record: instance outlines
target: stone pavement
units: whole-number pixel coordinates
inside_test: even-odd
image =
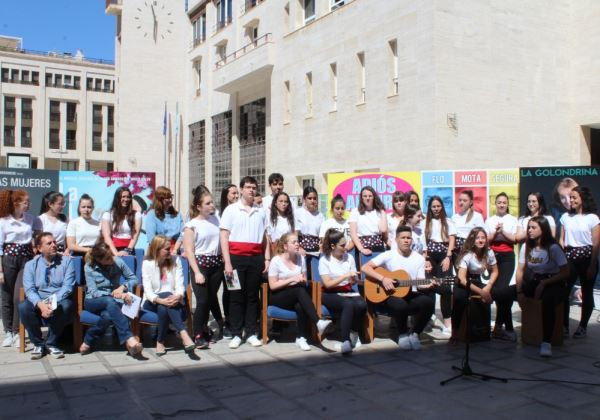
[[[144,350],[145,360],[135,360],[118,348],[102,350],[87,356],[68,353],[64,359],[56,360],[46,356],[40,361],[29,361],[29,353],[19,354],[17,349],[0,349],[0,418],[54,419],[121,418],[133,419],[194,418],[225,419],[248,418],[464,418],[468,416],[504,419],[540,417],[546,418],[600,418],[600,386],[510,380],[507,384],[493,381],[485,382],[471,378],[460,379],[441,388],[439,381],[454,375],[450,365],[462,363],[463,345],[450,346],[443,340],[428,340],[422,351],[400,351],[394,342],[386,338],[378,338],[372,343],[361,347],[349,358],[332,351],[336,342],[325,340],[323,349],[313,347],[310,352],[302,352],[291,342],[272,342],[260,348],[253,348],[245,344],[237,350],[229,350],[227,340],[214,344],[210,350],[197,351],[200,360],[191,360],[180,348],[158,358],[151,348]],[[554,348],[554,358],[547,360],[539,358],[537,347],[495,341],[472,345],[471,366],[476,371],[508,378],[562,380],[600,383],[600,369],[594,365],[600,358],[600,324],[595,310],[585,340],[567,340],[562,348]],[[386,317],[379,317],[377,330],[386,333]],[[572,313],[572,331],[580,312],[575,309]],[[515,318],[519,319],[518,304]]]

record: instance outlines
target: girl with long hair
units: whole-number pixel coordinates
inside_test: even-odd
[[[377,193],[371,186],[364,186],[360,192],[360,200],[357,208],[352,209],[348,220],[350,228],[350,235],[358,251],[364,255],[370,255],[374,252],[381,252],[385,251],[385,245],[387,241],[388,230],[387,219],[384,205]]]
[[[55,239],[57,246],[58,253],[64,253],[68,256],[69,252],[66,246],[67,217],[63,213],[65,205],[65,197],[61,192],[50,191],[43,196],[40,211],[38,218],[42,226],[42,231],[52,233]]]
[[[509,200],[506,193],[502,192],[496,196],[495,200],[496,212],[486,220],[485,228],[488,233],[488,239],[490,243],[490,248],[494,251],[498,268],[498,277],[494,287],[498,293],[504,293],[504,289],[508,288],[515,269],[515,261],[514,246],[516,242],[516,235],[518,222],[516,218],[509,213]],[[510,341],[516,341],[517,337],[513,327],[511,310],[512,302],[497,301],[496,319],[492,336],[498,339]]]
[[[484,227],[485,225],[482,214],[473,209],[474,199],[474,195],[472,190],[464,190],[460,192],[458,200],[459,206],[459,211],[452,216],[452,221],[454,222],[456,229],[456,242],[454,250],[454,256],[457,257],[466,239],[473,228],[478,227]],[[454,262],[458,263],[458,258],[456,258]]]
[[[344,238],[346,242],[346,250],[349,251],[354,248],[354,244],[350,236],[350,230],[348,222],[344,217],[345,211],[345,202],[343,198],[340,194],[337,194],[331,201],[330,209],[332,214],[332,217],[325,220],[321,225],[319,233],[319,237],[322,243],[326,232],[330,229],[334,229],[344,234]]]
[[[598,269],[598,255],[600,247],[600,220],[597,215],[597,208],[590,189],[586,187],[578,186],[572,189],[570,193],[570,209],[568,213],[563,214],[560,220],[562,226],[561,233],[561,243],[564,247],[570,270],[570,275],[567,282],[567,298],[565,302],[564,318],[566,335],[569,330],[569,299],[570,293],[578,277],[580,282],[583,301],[579,325],[572,338],[586,338],[587,325],[594,307],[593,287]]]
[[[286,233],[278,240],[276,251],[277,255],[271,261],[268,272],[268,280],[270,292],[269,303],[287,310],[295,310],[297,317],[297,332],[296,345],[301,349],[307,351],[311,349],[307,342],[308,326],[309,321],[315,324],[321,335],[332,320],[323,320],[319,318],[306,286],[307,282],[306,271],[306,262],[300,252],[301,248],[296,233]]]
[[[167,353],[164,342],[169,329],[169,324],[173,325],[178,333],[186,352],[193,352],[196,346],[190,337],[183,321],[185,313],[184,300],[185,295],[184,278],[181,262],[178,257],[171,255],[171,239],[162,235],[155,235],[149,245],[142,266],[142,280],[144,288],[144,296],[142,306],[143,310],[156,313],[159,320],[156,347],[156,355],[161,356]]]
[[[518,219],[518,224],[516,236],[517,242],[521,243],[526,241],[527,237],[528,237],[527,232],[528,221],[533,217],[538,216],[546,217],[549,223],[552,235],[556,238],[556,223],[553,217],[548,213],[543,195],[539,192],[532,192],[527,194],[527,200],[525,214]]]
[[[270,209],[266,206],[265,210],[269,212],[269,223],[267,227],[267,236],[273,252],[275,251],[276,243],[283,234],[295,231],[294,211],[288,194],[284,192],[279,192],[274,195]]]
[[[135,255],[135,246],[141,230],[141,225],[142,219],[141,214],[134,209],[132,203],[132,195],[129,189],[125,187],[120,187],[115,192],[112,204],[111,209],[102,215],[101,224],[101,230],[104,241],[109,247],[114,256]]]
[[[41,232],[41,223],[28,212],[30,203],[28,193],[24,190],[15,190],[5,189],[0,192],[0,277],[2,309],[2,318],[5,335],[2,343],[2,347],[19,346],[19,315],[18,311],[19,295],[19,290],[22,286],[23,270],[26,262],[33,258],[33,240],[36,235]]]
[[[426,255],[426,243],[423,226],[424,217],[420,208],[411,205],[407,205],[404,210],[404,218],[400,223],[401,226],[407,226],[411,228],[412,236],[412,250],[422,255]],[[397,245],[394,236],[394,243],[391,248],[393,249]]]
[[[324,216],[318,211],[318,193],[314,187],[306,186],[303,192],[303,206],[295,211],[295,229],[298,236],[300,247],[300,254],[304,256],[308,255],[311,257],[318,256],[320,249],[319,233],[321,225],[324,221]],[[309,259],[306,264],[310,264]]]
[[[91,217],[94,209],[94,201],[88,194],[83,194],[80,198],[77,211],[79,216],[68,223],[66,232],[67,246],[71,255],[84,257],[87,252],[92,248],[97,241],[100,235],[100,223]]]
[[[452,273],[452,266],[451,262],[453,253],[455,247],[456,231],[454,223],[447,216],[443,201],[439,196],[433,196],[429,199],[425,224],[426,258],[431,265],[431,274],[435,277],[449,277]],[[443,324],[442,333],[450,337],[452,328],[451,319],[451,308],[452,290],[449,285],[444,284],[431,287],[435,293],[440,294],[440,307],[443,319]]]
[[[180,236],[183,226],[182,215],[173,207],[173,195],[170,189],[164,186],[160,186],[156,188],[151,206],[145,217],[145,222],[144,224],[148,243],[151,243],[155,235],[162,235],[167,237],[171,244],[171,254],[176,255],[181,246],[181,240]]]
[[[219,213],[222,215],[224,211],[227,206],[236,202],[239,198],[239,192],[237,186],[233,184],[229,184],[223,188],[221,192],[220,198],[220,202]]]

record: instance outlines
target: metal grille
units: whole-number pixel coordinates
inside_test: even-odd
[[[189,186],[193,188],[199,185],[205,185],[205,121],[203,120],[189,125],[189,134],[190,138],[189,149]]]
[[[265,156],[266,146],[266,99],[262,98],[240,107],[240,177],[253,176],[258,182],[258,190],[265,194],[265,169],[266,161]]]
[[[232,157],[231,153],[232,149],[232,112],[228,111],[212,117],[213,130],[212,131],[212,166],[213,182],[212,191],[216,194],[228,184],[232,182],[232,167],[231,163]]]

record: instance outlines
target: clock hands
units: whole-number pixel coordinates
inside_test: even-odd
[[[152,3],[151,5],[151,9],[153,17],[154,24],[153,25],[153,38],[155,42],[157,41],[158,27],[158,22],[156,14],[154,9],[154,5]]]

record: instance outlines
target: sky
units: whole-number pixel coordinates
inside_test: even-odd
[[[0,0],[0,35],[5,35],[22,38],[23,42],[23,48],[31,50],[65,52],[75,54],[78,49],[82,50],[85,57],[114,60],[114,50],[116,18],[105,14],[105,0]]]

